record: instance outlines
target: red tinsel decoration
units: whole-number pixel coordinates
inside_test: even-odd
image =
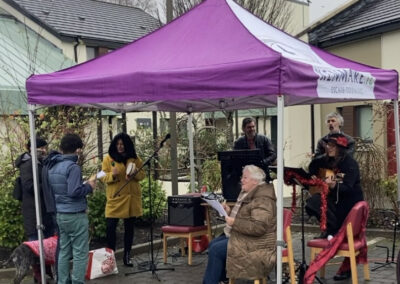
[[[315,179],[310,179],[304,178],[296,172],[289,170],[285,172],[284,180],[285,184],[293,186],[292,201],[292,211],[293,213],[296,206],[296,184],[293,183],[292,180],[295,179],[303,185],[312,186],[322,186],[321,197],[321,212],[320,229],[325,232],[326,226],[327,218],[326,220],[327,204],[327,197],[329,189],[328,184],[319,178]]]

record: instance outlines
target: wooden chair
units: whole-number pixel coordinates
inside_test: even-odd
[[[340,256],[349,257],[351,270],[352,284],[358,284],[356,257],[360,252],[360,250],[367,247],[367,243],[363,229],[366,225],[368,212],[368,207],[367,202],[363,201],[357,203],[351,210],[342,226],[346,231],[346,236],[340,244],[335,255]],[[311,263],[319,252],[328,247],[329,243],[328,239],[315,239],[310,241],[306,244],[311,248]],[[370,280],[369,269],[368,263],[363,264],[364,272],[364,280]],[[320,270],[321,277],[325,277],[325,266]]]
[[[284,230],[284,239],[287,244],[287,248],[283,249],[282,254],[282,263],[288,263],[289,267],[290,282],[291,284],[295,284],[295,271],[294,258],[291,231],[290,227],[292,219],[292,213],[289,209],[284,209],[284,218],[283,222]],[[258,280],[254,280],[254,284],[267,284],[267,280],[265,279],[256,279]],[[230,284],[234,284],[235,279],[230,279],[229,282]]]
[[[192,239],[197,236],[208,235],[209,240],[211,238],[208,234],[208,226],[204,225],[205,226],[174,226],[168,225],[166,226],[162,226],[163,238],[163,259],[164,263],[167,263],[167,248],[168,250],[167,241],[167,237],[176,237],[181,238],[181,252],[183,257],[185,254],[185,240],[187,240],[188,246],[188,264],[191,265],[192,263]]]
[[[295,266],[294,259],[293,246],[290,226],[292,221],[292,214],[291,210],[285,209],[284,210],[283,224],[284,226],[284,241],[286,242],[287,246],[282,252],[282,263],[288,263],[289,269],[290,282],[291,284],[295,284]]]

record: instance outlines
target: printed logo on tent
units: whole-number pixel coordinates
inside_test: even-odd
[[[317,92],[319,97],[330,98],[347,98],[374,99],[374,90],[376,78],[367,72],[362,72],[347,68],[338,68],[322,66],[313,66],[314,72],[319,76],[317,84]]]

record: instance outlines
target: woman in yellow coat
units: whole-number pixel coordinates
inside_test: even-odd
[[[142,202],[141,189],[139,181],[145,178],[145,173],[143,170],[137,171],[142,165],[142,161],[136,154],[135,148],[129,135],[122,133],[118,133],[113,139],[109,148],[108,154],[104,159],[102,165],[102,169],[106,174],[102,181],[106,184],[106,195],[107,199],[105,211],[107,230],[106,229],[108,247],[115,251],[116,247],[116,230],[119,219],[124,219],[124,250],[123,261],[125,266],[133,267],[130,255],[134,232],[134,224],[135,218],[142,215]]]

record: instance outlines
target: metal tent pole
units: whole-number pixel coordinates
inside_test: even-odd
[[[193,138],[194,140],[193,134],[192,123],[193,117],[192,113],[189,113],[188,116],[187,126],[189,142],[190,165],[190,182],[191,192],[195,192],[195,177],[194,158],[194,149]]]
[[[276,283],[281,284],[282,282],[282,247],[284,246],[283,233],[283,173],[284,168],[283,149],[283,141],[284,129],[283,125],[284,115],[284,95],[279,95],[277,99],[277,112],[278,116],[277,127],[277,179],[278,183],[277,194],[277,273],[276,277],[277,281]]]
[[[45,270],[45,265],[43,245],[43,240],[41,211],[40,201],[39,194],[39,182],[37,156],[37,150],[35,128],[35,105],[28,104],[29,124],[30,130],[31,152],[32,168],[34,191],[35,207],[36,217],[36,221],[38,234],[39,244],[40,259],[41,279],[42,283],[46,283],[45,278],[46,275]]]

